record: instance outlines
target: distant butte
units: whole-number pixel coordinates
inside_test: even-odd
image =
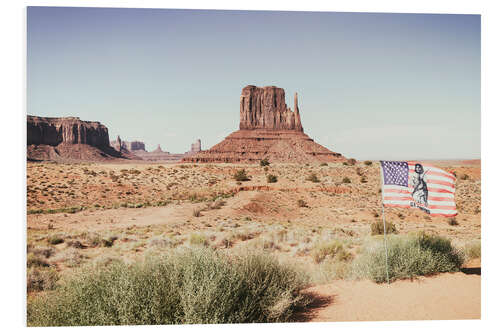
[[[135,158],[123,152],[117,151],[110,145],[108,131],[107,127],[98,122],[87,121],[83,121],[76,117],[41,117],[27,115],[27,156],[28,160],[37,161],[49,160],[66,162],[67,161],[101,161],[118,158]]]
[[[347,160],[339,153],[334,152],[316,143],[304,133],[298,106],[298,96],[295,92],[293,111],[286,106],[284,89],[273,86],[261,87],[250,85],[243,88],[240,98],[240,122],[239,129],[228,136],[221,142],[209,149],[184,158],[182,162],[219,163],[253,163],[266,158],[272,162],[293,162],[297,163],[318,162],[341,162]]]

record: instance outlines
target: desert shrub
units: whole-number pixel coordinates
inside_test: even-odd
[[[319,165],[320,167],[323,166],[328,166],[328,164],[324,162]]]
[[[207,246],[208,244],[208,240],[206,236],[202,234],[194,233],[190,235],[189,242],[191,245],[200,246]]]
[[[342,181],[342,183],[351,183],[351,182],[350,178],[346,177],[344,177]]]
[[[69,240],[66,242],[66,246],[69,247],[71,247],[79,249],[82,249],[86,247],[78,240]]]
[[[51,235],[47,240],[49,244],[54,245],[60,244],[64,242],[64,238],[61,237],[63,236],[57,235]]]
[[[195,208],[193,211],[193,216],[196,217],[201,217],[202,215],[201,213],[203,210],[199,208]]]
[[[312,273],[312,277],[313,283],[317,284],[321,284],[328,283],[335,279],[345,279],[349,277],[350,271],[350,261],[339,261],[331,258],[327,258],[318,264],[316,268]]]
[[[31,253],[37,256],[41,256],[45,258],[49,258],[50,257],[55,253],[55,249],[52,247],[46,247],[32,246],[28,245],[27,251],[29,255]]]
[[[320,181],[315,173],[311,173],[306,179],[308,181],[310,181],[316,183],[320,182]]]
[[[28,268],[35,267],[46,267],[50,266],[48,262],[42,257],[33,253],[28,253],[27,256],[27,266]]]
[[[27,292],[39,291],[50,290],[54,289],[57,282],[59,278],[57,271],[53,268],[46,269],[42,269],[38,267],[30,267],[27,271]]]
[[[87,241],[88,241],[90,246],[95,247],[110,247],[115,243],[113,242],[119,238],[115,236],[113,236],[107,238],[100,235],[96,233],[86,234]]]
[[[298,207],[308,207],[306,202],[302,199],[300,199],[297,201]]]
[[[264,158],[264,159],[260,161],[260,166],[264,167],[270,165],[270,163],[267,158]]]
[[[383,235],[384,233],[384,226],[383,221],[378,221],[371,224],[371,235]],[[390,222],[386,222],[386,233],[389,234],[396,234],[397,232],[396,226],[392,223]]]
[[[361,183],[367,183],[368,181],[366,177],[367,176],[362,176],[360,180]]]
[[[275,258],[259,254],[250,254],[229,257],[221,253],[205,249],[188,250],[184,249],[161,257],[149,258],[143,262],[127,265],[122,262],[113,262],[108,265],[82,271],[53,291],[34,299],[28,303],[27,318],[29,326],[76,326],[99,325],[141,325],[217,323],[285,322],[297,307],[304,305],[304,298],[299,292],[307,283],[306,278],[290,267],[279,263]]]
[[[371,166],[373,164],[372,161],[366,160],[368,161],[364,161],[364,164],[367,166]]]
[[[454,217],[452,219],[451,217],[448,221],[448,224],[451,226],[455,226],[459,225],[459,224],[456,218]]]
[[[226,202],[222,200],[218,199],[219,200],[216,200],[212,203],[207,203],[205,209],[210,210],[220,209],[222,207],[226,204]]]
[[[416,234],[403,236],[391,235],[387,238],[389,279],[392,280],[408,278],[412,278],[416,276],[427,275],[443,272],[447,272],[458,271],[464,261],[464,257],[462,253],[451,245],[450,240],[440,236],[420,233]],[[378,283],[386,281],[386,263],[384,242],[380,237],[367,242],[363,247],[360,253],[353,262],[351,274],[357,278],[368,278],[373,280]]]
[[[468,174],[462,174],[460,178],[460,179],[464,180],[468,180],[470,178]]]
[[[352,166],[356,164],[356,160],[352,158],[350,159],[348,159],[345,163],[344,161],[344,165],[347,165]]]
[[[481,240],[477,240],[466,244],[464,250],[467,259],[472,259],[481,258]]]
[[[82,262],[86,257],[81,252],[74,248],[67,248],[62,251],[59,252],[51,258],[50,262],[53,264],[56,263],[64,263],[66,266],[71,267],[75,267],[81,264]]]
[[[328,257],[335,259],[339,261],[345,261],[351,258],[351,254],[345,250],[342,243],[336,240],[327,242],[317,244],[313,250],[312,253],[313,258],[316,263],[319,263]]]
[[[276,183],[278,180],[277,176],[270,174],[268,175],[267,176],[267,182],[270,183]]]
[[[233,176],[233,178],[237,181],[249,181],[250,179],[247,175],[245,169],[239,169]]]

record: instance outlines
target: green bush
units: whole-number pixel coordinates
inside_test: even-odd
[[[55,288],[56,283],[59,278],[57,271],[53,268],[44,269],[37,267],[30,267],[27,271],[27,292],[38,291],[51,290]]]
[[[300,199],[297,201],[298,207],[305,208],[303,207],[308,207],[307,203],[302,199]]]
[[[315,262],[318,263],[322,262],[325,258],[329,257],[336,260],[341,261],[345,261],[351,258],[351,254],[345,250],[342,243],[338,241],[334,240],[334,241],[327,242],[318,244],[313,250],[312,255]]]
[[[388,254],[389,280],[394,280],[408,278],[412,278],[416,276],[427,275],[444,272],[458,271],[463,263],[464,257],[462,253],[451,245],[450,240],[439,236],[420,233],[419,234],[402,236],[390,235],[387,240]],[[368,278],[373,280],[378,283],[386,281],[386,263],[384,241],[379,237],[364,245],[359,256],[354,260],[352,268],[352,276],[358,278]]]
[[[238,170],[233,176],[233,178],[237,181],[249,181],[250,179],[247,175],[245,169],[240,169],[242,170]]]
[[[466,244],[464,251],[467,258],[468,259],[472,259],[481,258],[481,242],[480,240],[476,240]]]
[[[64,242],[64,238],[63,238],[59,235],[54,235],[48,238],[48,243],[52,245],[55,245],[60,244]]]
[[[269,174],[268,176],[267,174],[267,182],[270,183],[276,183],[278,181],[277,176]]]
[[[342,183],[351,183],[351,182],[350,178],[346,177],[344,177],[342,181]]]
[[[270,165],[270,163],[267,158],[264,159],[260,161],[260,166],[264,166],[263,167]]]
[[[189,243],[192,245],[199,246],[208,246],[208,240],[206,236],[202,234],[194,233],[190,235]]]
[[[372,161],[368,160],[364,161],[364,164],[367,166],[371,166],[372,165]]]
[[[383,221],[378,221],[371,224],[371,235],[383,235],[384,233],[384,226]],[[397,232],[396,226],[392,223],[390,222],[386,222],[386,233],[389,234],[396,234]]]
[[[315,173],[311,173],[306,179],[308,181],[310,181],[316,183],[320,182],[320,181]]]
[[[37,297],[28,303],[27,316],[29,326],[77,326],[100,325],[140,325],[218,323],[285,322],[297,307],[304,305],[305,298],[298,292],[307,285],[304,275],[268,256],[261,254],[253,254],[229,257],[219,252],[201,248],[194,250],[175,251],[163,257],[149,258],[143,262],[127,265],[121,262],[113,262],[106,266],[102,265],[81,272],[53,291]]]

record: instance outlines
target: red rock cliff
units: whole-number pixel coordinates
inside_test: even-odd
[[[294,111],[288,108],[285,102],[285,94],[284,89],[273,86],[268,86],[263,88],[250,85],[243,88],[240,98],[240,130],[262,129],[277,130],[291,130],[303,132],[300,116],[297,103],[297,94],[295,94],[294,103]]]
[[[96,147],[108,147],[110,143],[107,127],[97,122],[83,121],[76,117],[71,117],[51,118],[47,117],[27,116],[27,145],[45,145],[56,146],[62,143],[73,144],[87,144]]]

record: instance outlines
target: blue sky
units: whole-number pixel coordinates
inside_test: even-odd
[[[119,134],[123,139],[145,141],[148,151],[160,144],[165,151],[185,152],[200,137],[204,149],[212,147],[239,126],[239,96],[243,87],[249,84],[261,86],[274,85],[284,88],[288,105],[293,106],[293,93],[298,91],[302,122],[306,133],[316,141],[332,150],[357,159],[413,159],[480,158],[480,15],[392,14],[309,12],[240,11],[42,7],[28,7],[27,52],[27,114],[46,116],[77,116],[84,120],[98,120],[108,127],[111,140]]]

